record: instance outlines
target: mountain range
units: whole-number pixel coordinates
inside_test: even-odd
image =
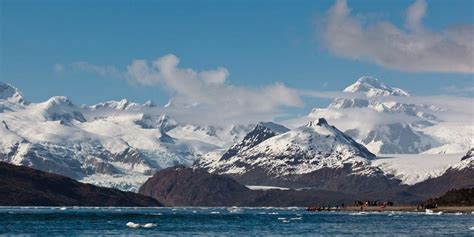
[[[390,98],[410,97],[409,93],[401,89],[388,86],[374,78],[364,76],[342,91],[348,98],[337,98],[326,108],[316,108],[306,117],[307,123],[291,128],[272,122],[264,122],[253,124],[237,124],[226,126],[201,125],[178,122],[166,114],[150,101],[140,104],[125,100],[78,106],[65,96],[55,96],[42,103],[33,103],[26,100],[20,90],[9,84],[0,82],[0,161],[34,168],[67,176],[84,182],[131,191],[138,191],[138,187],[157,171],[177,165],[191,166],[213,173],[226,176],[246,185],[323,189],[350,193],[389,190],[406,183],[404,170],[392,169],[398,165],[378,165],[379,154],[405,154],[410,153],[443,154],[447,153],[464,154],[473,146],[472,125],[455,125],[444,122],[435,115],[444,108],[419,104],[395,102]],[[359,109],[383,116],[406,116],[409,122],[376,123],[366,127],[339,125],[340,120],[351,120],[351,113]],[[435,167],[436,171],[415,179],[417,183],[441,177],[451,171],[464,170],[472,171],[471,163],[457,159],[453,162]]]
[[[462,153],[474,146],[474,141],[472,135],[474,131],[472,124],[450,123],[439,118],[437,114],[447,109],[438,106],[413,103],[409,102],[411,95],[402,89],[388,86],[376,78],[363,76],[353,84],[347,87],[343,91],[349,98],[337,98],[326,108],[316,108],[307,116],[314,119],[323,117],[339,126],[344,127],[344,132],[366,146],[371,152],[379,154],[406,154],[429,153],[433,154],[440,153]],[[346,122],[353,120],[357,118],[352,124]]]

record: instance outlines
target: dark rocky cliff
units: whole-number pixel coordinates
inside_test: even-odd
[[[110,188],[97,187],[93,185],[81,183],[72,179],[60,175],[44,172],[27,167],[17,166],[0,162],[0,205],[3,206],[162,206],[159,202],[152,198],[142,195],[130,192],[125,192]]]

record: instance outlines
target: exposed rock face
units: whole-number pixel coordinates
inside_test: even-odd
[[[472,156],[472,148],[461,160],[461,162],[457,164],[452,166],[442,175],[411,186],[408,190],[410,192],[422,195],[426,197],[434,197],[439,196],[452,189],[469,188],[474,188],[474,156]]]
[[[78,182],[69,178],[57,174],[47,173],[33,169],[0,162],[0,205],[5,206],[161,206],[160,203],[152,198],[130,192],[125,192],[109,188],[104,188]]]
[[[474,148],[471,148],[466,154],[466,155],[461,158],[462,161],[467,160],[473,157],[474,157]]]
[[[426,202],[429,204],[436,204],[442,206],[474,206],[474,188],[466,188],[462,189],[454,189],[447,192],[441,196],[437,198],[430,199]]]
[[[474,188],[474,168],[461,170],[452,169],[447,170],[444,174],[438,177],[426,180],[426,181],[416,184],[408,189],[409,192],[421,195],[427,197],[433,197],[441,195],[446,192],[452,189],[457,188]]]
[[[370,159],[376,157],[364,147],[333,126],[329,125],[324,118],[319,119],[299,128],[276,135],[269,130],[263,129],[259,126],[250,132],[243,141],[231,147],[219,160],[202,158],[196,165],[213,173],[228,175],[244,185],[251,185],[282,186],[293,188],[311,188],[352,193],[369,192],[387,190],[398,184],[398,180],[393,180],[388,177],[379,169],[370,165]]]
[[[139,193],[153,197],[165,204],[173,206],[190,204],[192,205],[215,206],[227,206],[232,205],[238,201],[236,197],[251,191],[231,178],[208,173],[200,169],[185,168],[184,165],[165,169],[158,172],[144,184],[139,188]]]
[[[242,141],[232,146],[222,155],[221,160],[225,160],[245,151],[251,148],[272,137],[289,131],[289,129],[281,125],[269,122],[265,123],[262,122],[256,125],[254,129],[245,136]]]
[[[342,203],[348,203],[354,200],[354,196],[338,192],[315,190],[270,190],[266,191],[258,190],[251,190],[228,177],[215,174],[210,174],[201,169],[187,168],[183,166],[178,166],[169,168],[159,171],[140,188],[139,193],[153,197],[162,203],[169,206],[305,206],[313,204],[326,205],[339,205]]]
[[[55,96],[41,103],[28,103],[18,89],[9,84],[0,82],[0,161],[26,166],[48,172],[52,172],[86,182],[103,185],[129,191],[136,191],[145,179],[157,170],[177,165],[192,165],[195,160],[209,152],[226,148],[242,138],[251,129],[247,125],[203,126],[178,122],[158,109],[150,102],[139,104],[126,100],[105,102],[90,106],[76,106],[69,98],[62,96]]]

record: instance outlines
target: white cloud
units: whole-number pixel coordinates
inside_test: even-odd
[[[101,76],[119,76],[120,74],[118,70],[113,66],[99,66],[83,61],[82,61],[71,64],[72,69],[80,70],[88,72],[97,74]]]
[[[405,30],[385,21],[375,22],[363,22],[357,17],[351,16],[351,11],[345,0],[337,0],[335,4],[329,9],[323,21],[319,25],[319,35],[324,45],[329,51],[338,56],[350,59],[370,61],[385,67],[405,71],[430,72],[451,72],[474,73],[474,45],[472,41],[474,37],[474,25],[468,25],[449,27],[439,32],[432,31],[423,26],[422,20],[426,13],[427,5],[425,1],[418,0],[407,9],[405,23],[407,29]]]
[[[382,102],[395,102],[407,104],[425,105],[425,112],[434,115],[441,121],[445,123],[456,124],[464,126],[474,124],[474,100],[472,97],[454,96],[445,96],[441,95],[433,96],[381,96],[368,98],[364,93],[356,93],[333,91],[320,91],[300,90],[299,94],[306,97],[322,98],[327,99],[341,98],[348,99],[355,99],[378,100]],[[397,123],[411,123],[422,120],[420,118],[402,113],[384,113],[371,108],[348,108],[344,109],[326,108],[320,109],[316,108],[307,116],[298,117],[280,122],[291,128],[295,128],[320,117],[324,117],[332,124],[341,130],[345,130],[353,128],[360,128],[363,130],[368,130],[376,126]]]
[[[466,85],[460,86],[456,85],[452,85],[442,89],[445,91],[454,94],[468,96],[474,96],[474,81],[470,81],[471,83],[470,85]]]
[[[57,63],[53,65],[53,69],[55,73],[63,73],[65,70],[65,68],[63,64],[61,64]]]
[[[176,55],[169,54],[152,61],[139,59],[133,60],[123,72],[112,66],[102,67],[83,62],[73,64],[75,68],[98,74],[102,76],[117,76],[124,78],[132,84],[166,88],[171,94],[170,104],[163,111],[178,120],[185,120],[189,122],[214,124],[219,123],[254,122],[260,120],[269,120],[279,112],[286,107],[301,107],[303,103],[297,90],[287,87],[282,83],[275,83],[259,88],[252,88],[232,85],[226,81],[230,74],[226,68],[220,67],[211,70],[197,71],[193,69],[179,67],[180,60]]]
[[[423,0],[419,0],[414,3],[407,9],[406,16],[406,22],[407,28],[411,29],[412,30],[418,30],[422,28],[421,19],[425,16],[426,12],[427,6],[426,2]]]

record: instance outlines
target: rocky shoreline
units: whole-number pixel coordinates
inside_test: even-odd
[[[469,214],[474,213],[474,206],[440,206],[436,208],[428,209],[419,209],[414,205],[402,205],[398,206],[392,206],[383,208],[379,207],[364,207],[362,212],[405,212],[428,213],[432,212],[425,210],[430,210],[434,213],[431,214],[452,213],[465,213]],[[347,206],[340,209],[341,211],[356,212],[361,212],[361,206]]]

